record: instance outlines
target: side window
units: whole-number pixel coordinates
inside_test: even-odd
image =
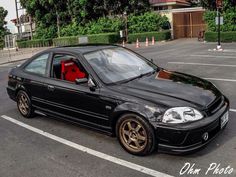
[[[87,73],[84,68],[81,64],[74,56],[65,54],[56,54],[53,56],[51,77],[62,80],[65,80],[71,82],[75,82],[76,78],[77,79],[87,78]]]
[[[46,74],[47,61],[49,56],[49,54],[44,54],[40,56],[29,63],[25,68],[26,71],[40,75],[42,75],[42,76]]]

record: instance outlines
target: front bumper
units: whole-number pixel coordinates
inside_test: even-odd
[[[224,129],[226,125],[225,125],[222,129],[220,124],[221,120],[221,118],[228,110],[229,112],[229,103],[226,97],[224,103],[221,107],[216,113],[199,121],[193,122],[186,124],[180,124],[173,126],[158,126],[156,129],[156,134],[158,138],[159,141],[158,150],[162,152],[166,152],[174,154],[184,154],[193,152],[205,146],[212,140]],[[208,136],[207,140],[204,140],[203,136],[207,131],[208,135]]]
[[[7,92],[9,96],[12,100],[16,101],[16,92],[15,88],[13,88],[8,86],[7,88]]]

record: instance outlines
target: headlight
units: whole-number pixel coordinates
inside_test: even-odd
[[[199,120],[203,118],[203,115],[197,110],[193,108],[189,107],[176,107],[174,108],[168,109],[164,114],[163,119],[162,117],[162,122],[167,123],[182,123],[194,121]]]

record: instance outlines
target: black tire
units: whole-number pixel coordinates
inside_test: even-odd
[[[156,149],[156,145],[157,141],[155,135],[154,130],[150,123],[143,118],[135,114],[125,114],[118,119],[116,126],[116,135],[122,147],[128,152],[135,155],[139,155],[142,156],[147,155],[151,153]]]
[[[33,118],[34,116],[34,108],[32,106],[31,101],[28,95],[25,91],[21,90],[17,93],[17,107],[22,116],[24,116],[26,118]]]

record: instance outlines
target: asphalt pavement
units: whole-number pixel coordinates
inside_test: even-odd
[[[213,51],[217,44],[199,42],[195,39],[182,39],[168,42],[158,43],[154,46],[145,47],[143,44],[141,48],[136,49],[133,44],[128,46],[149,59],[153,59],[155,63],[161,67],[198,76],[210,80],[230,99],[231,104],[230,119],[228,125],[223,132],[203,149],[190,155],[172,155],[156,152],[148,156],[140,157],[129,154],[123,150],[115,138],[63,121],[56,119],[42,116],[38,116],[33,119],[24,119],[17,110],[16,103],[10,100],[6,92],[7,78],[9,69],[21,63],[23,61],[0,65],[0,170],[0,177],[101,177],[130,177],[153,176],[162,176],[166,175],[175,176],[236,176],[236,94],[235,90],[236,86],[236,43],[230,43],[222,45],[225,50],[222,52]],[[234,169],[230,174],[225,174],[229,169]],[[210,166],[214,168],[214,164],[216,169],[207,171]]]

